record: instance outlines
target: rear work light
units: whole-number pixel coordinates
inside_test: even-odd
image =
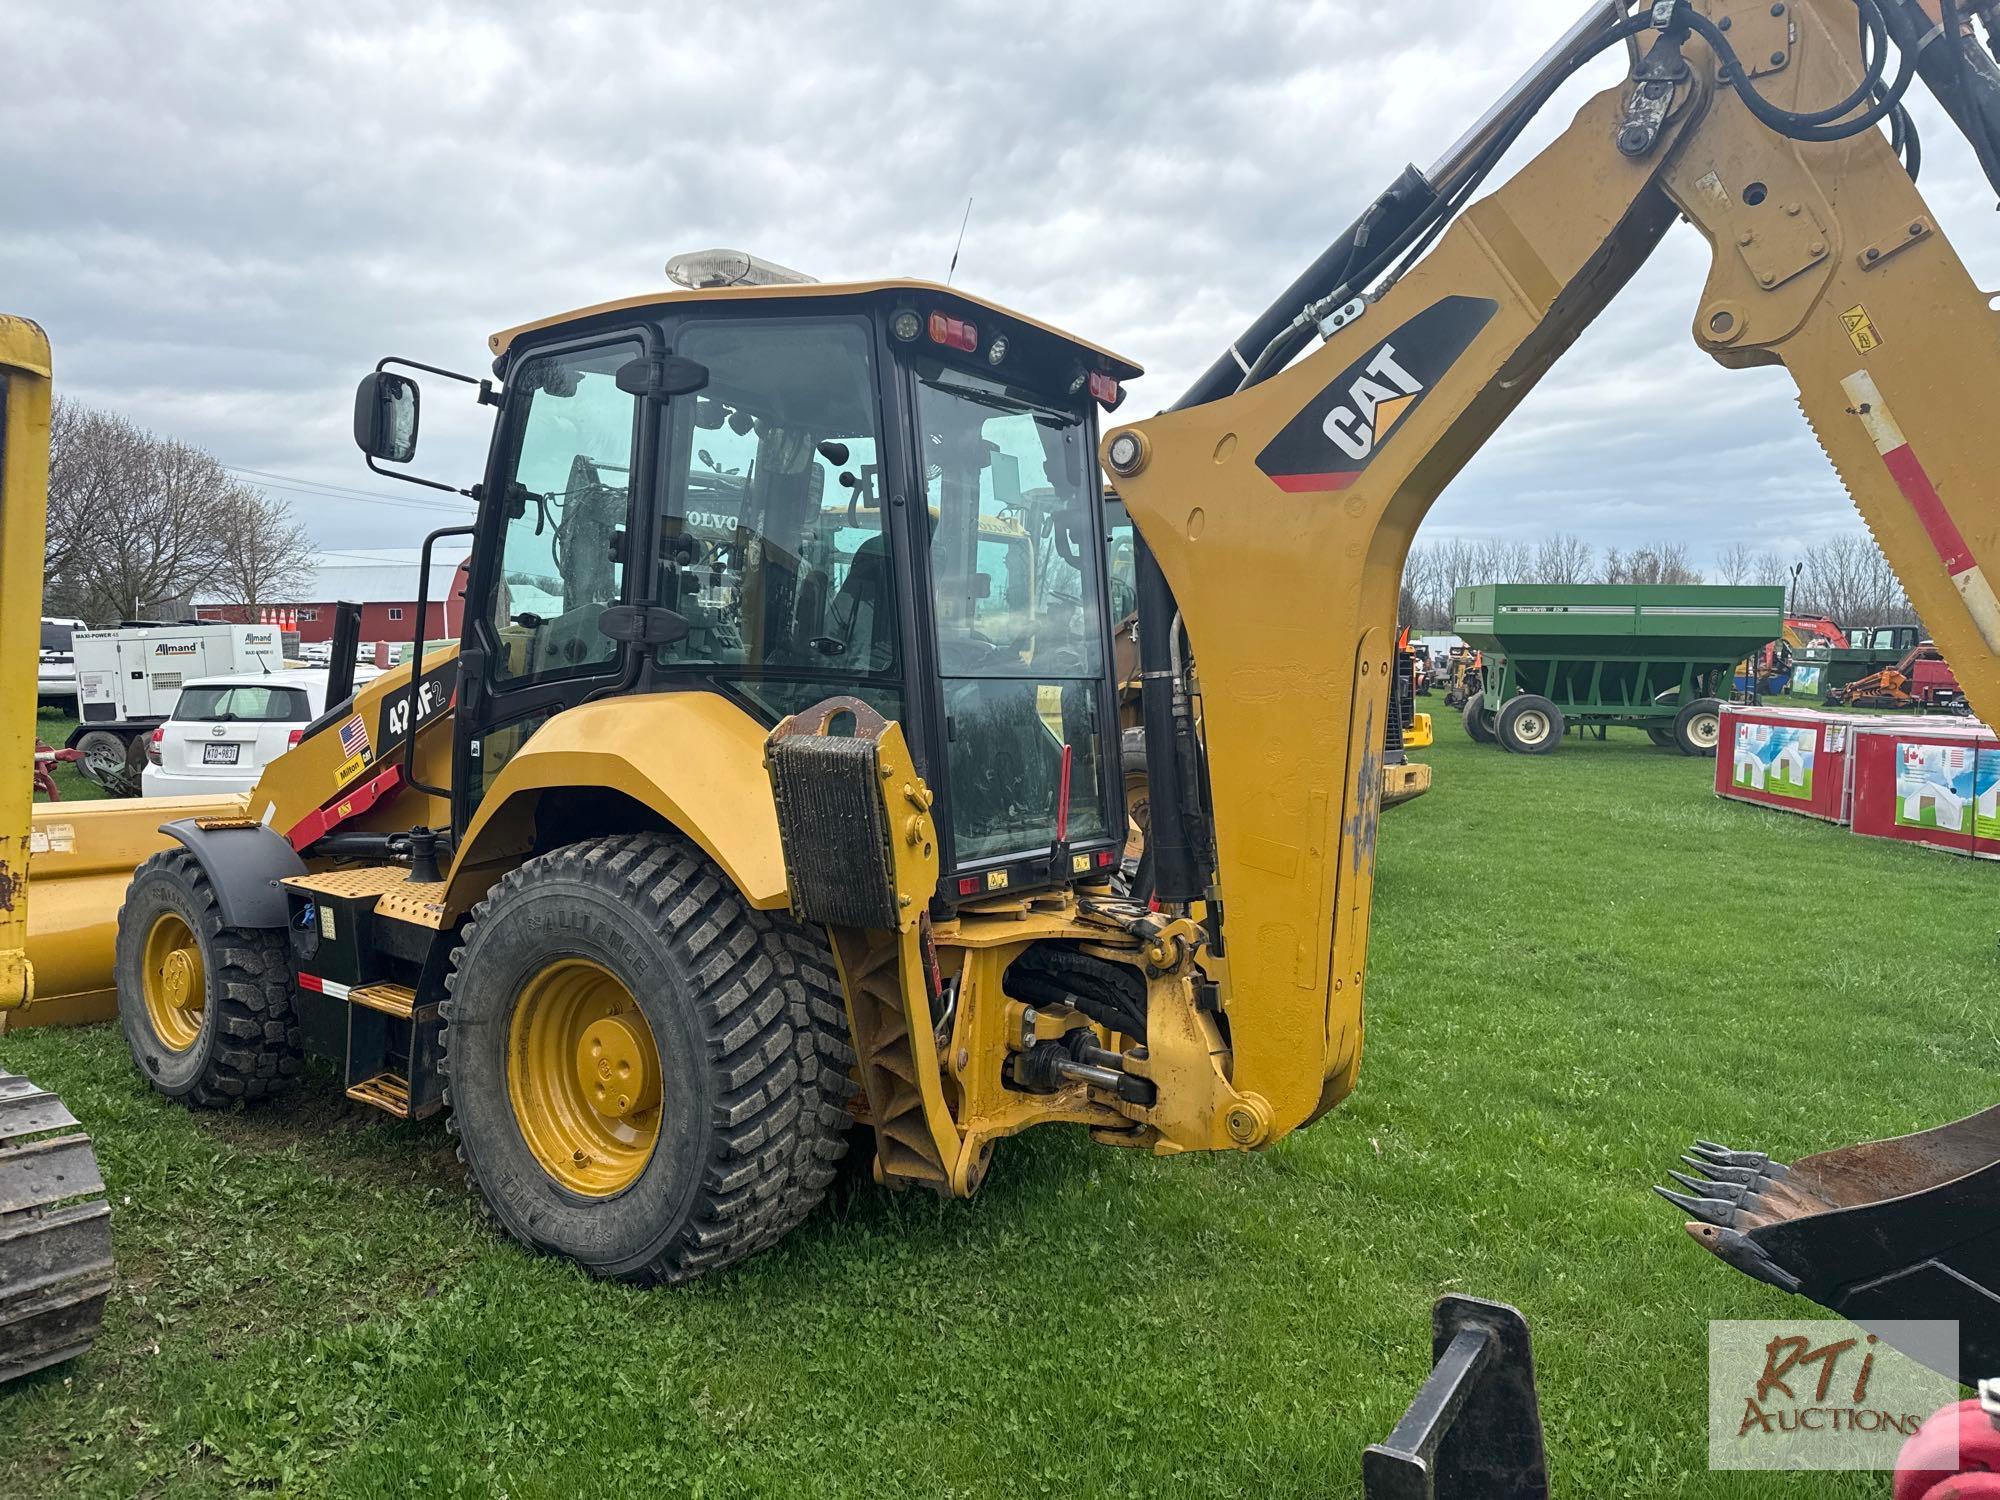
[[[163,765],[162,748],[164,733],[164,725],[153,729],[147,740],[146,753],[148,761],[155,766]]]
[[[978,339],[976,327],[968,321],[951,317],[941,312],[934,312],[930,315],[928,327],[930,339],[936,343],[961,352],[975,352],[978,348]]]

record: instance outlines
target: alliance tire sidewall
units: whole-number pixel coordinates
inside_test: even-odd
[[[713,1144],[716,1086],[707,1064],[709,1044],[698,1022],[700,1003],[695,977],[673,949],[670,935],[651,929],[610,893],[584,880],[547,876],[527,888],[504,895],[476,926],[459,967],[449,1034],[452,1112],[471,1168],[495,1213],[519,1238],[540,1248],[568,1255],[599,1274],[614,1275],[654,1260],[694,1211]],[[614,1196],[588,1198],[565,1189],[546,1173],[522,1136],[508,1089],[507,1049],[518,999],[530,980],[550,963],[565,956],[586,957],[610,971],[633,994],[651,1029],[661,1068],[662,1115],[658,1143],[637,1180]]]

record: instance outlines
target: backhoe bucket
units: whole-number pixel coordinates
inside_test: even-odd
[[[1696,1218],[1685,1227],[1698,1242],[1736,1268],[1770,1285],[1806,1297],[1859,1324],[1895,1319],[1956,1320],[1959,1331],[1959,1364],[1957,1373],[2000,1370],[2000,1119],[2000,1105],[1955,1122],[1914,1134],[1842,1147],[1783,1164],[1758,1151],[1739,1151],[1701,1141],[1682,1159],[1700,1175],[1670,1172],[1685,1191],[1655,1188],[1661,1196]]]

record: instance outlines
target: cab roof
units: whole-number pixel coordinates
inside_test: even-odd
[[[1100,367],[1123,383],[1144,373],[1141,366],[1128,358],[1043,321],[966,292],[920,279],[888,279],[850,282],[814,282],[690,289],[671,287],[583,307],[507,328],[490,336],[488,345],[495,356],[505,355],[517,339],[536,331],[633,310],[717,301],[796,301],[858,299],[902,292],[929,303],[944,299],[999,315],[1003,319],[1043,331],[1095,359]]]

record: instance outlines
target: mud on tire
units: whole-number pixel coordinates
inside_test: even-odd
[[[114,967],[120,1025],[138,1070],[158,1092],[197,1107],[216,1108],[272,1095],[289,1086],[302,1067],[294,985],[283,931],[225,926],[212,884],[192,855],[179,848],[152,855],[135,873],[119,913]],[[203,998],[198,1032],[187,1045],[176,1046],[158,1030],[145,1002],[147,938],[163,918],[176,918],[187,928],[201,957]]]
[[[493,1218],[531,1249],[566,1255],[597,1275],[641,1283],[680,1281],[733,1264],[773,1243],[821,1203],[845,1153],[854,1060],[841,992],[825,937],[785,915],[754,910],[707,856],[680,837],[647,833],[586,841],[534,858],[503,878],[471,914],[448,981],[441,1064],[460,1157]],[[627,1186],[606,1196],[583,1196],[545,1170],[523,1135],[509,1090],[511,1028],[524,989],[552,958],[584,958],[610,972],[628,990],[650,1029],[661,1072],[660,1121],[651,1156]]]

